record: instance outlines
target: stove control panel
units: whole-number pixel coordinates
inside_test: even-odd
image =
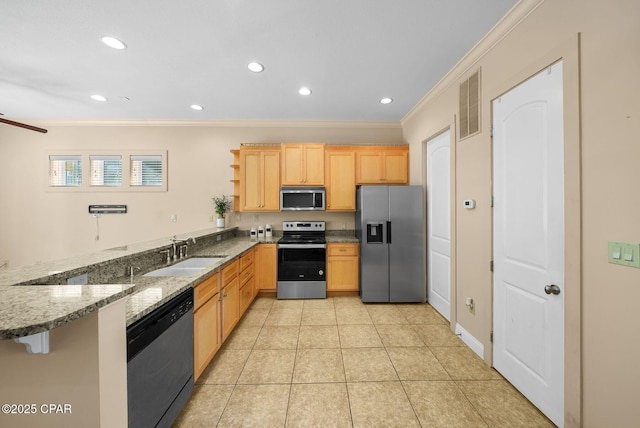
[[[284,221],[283,224],[283,231],[325,231],[325,221],[313,221],[309,222],[301,221]]]

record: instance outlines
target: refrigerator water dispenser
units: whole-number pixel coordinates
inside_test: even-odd
[[[378,243],[383,244],[383,223],[367,223],[366,228],[366,243]]]

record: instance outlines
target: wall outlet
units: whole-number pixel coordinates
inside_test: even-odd
[[[342,230],[346,230],[346,223],[342,223],[341,226]]]
[[[253,221],[255,222],[259,221],[259,215],[257,214],[253,214]]]
[[[177,214],[172,214],[170,217],[170,221],[173,222],[177,222]]]
[[[207,221],[212,222],[214,221],[214,217],[213,215],[209,215],[209,220]]]

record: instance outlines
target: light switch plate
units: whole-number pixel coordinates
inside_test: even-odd
[[[636,243],[629,243],[614,241],[608,241],[608,259],[609,263],[617,264],[639,268],[640,268],[640,244]]]

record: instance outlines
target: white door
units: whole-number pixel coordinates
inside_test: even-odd
[[[450,315],[450,180],[450,130],[428,141],[426,150],[427,214],[427,301],[449,321]]]
[[[564,419],[564,163],[562,64],[560,61],[493,101],[494,221],[494,367],[556,424],[562,427]]]

